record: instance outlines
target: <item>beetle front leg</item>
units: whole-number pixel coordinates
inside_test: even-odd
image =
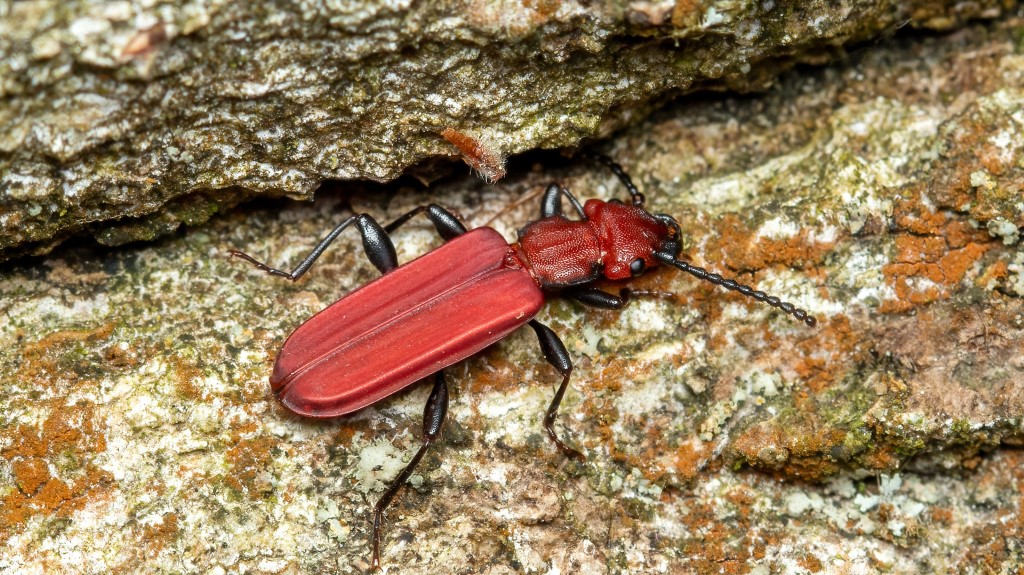
[[[632,290],[628,288],[621,289],[618,296],[596,288],[582,288],[568,294],[574,299],[585,305],[602,309],[621,310],[637,297],[642,297],[646,296],[662,298],[670,298],[675,295],[671,293],[645,290]]]
[[[563,187],[555,183],[551,183],[545,191],[542,201],[541,208],[541,218],[545,218],[562,215],[563,211],[562,206],[562,201],[563,197],[568,199],[579,216],[582,221],[587,219],[583,210],[583,206],[579,201],[568,189]]]
[[[424,409],[423,437],[421,446],[402,472],[389,484],[386,490],[374,507],[373,514],[372,549],[372,569],[380,569],[380,560],[381,529],[384,512],[400,489],[404,485],[411,475],[431,444],[438,438],[448,410],[449,398],[446,380],[443,370],[436,373],[434,386]]]
[[[398,267],[396,251],[386,231],[370,216],[366,214],[360,214],[348,218],[332,230],[311,252],[307,257],[290,272],[273,268],[245,253],[237,250],[230,250],[230,256],[238,257],[251,263],[258,268],[270,274],[280,276],[290,280],[295,281],[305,274],[312,265],[341,233],[352,224],[356,223],[363,240],[364,249],[369,260],[382,274],[390,271]]]
[[[548,327],[535,320],[531,320],[529,324],[536,332],[544,357],[564,377],[545,415],[544,423],[548,436],[565,455],[578,460],[586,459],[581,452],[565,444],[558,436],[554,428],[554,422],[557,416],[559,407],[567,388],[573,368],[572,362],[568,352],[564,345],[555,333]]]

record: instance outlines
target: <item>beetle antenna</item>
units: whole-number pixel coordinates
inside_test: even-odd
[[[583,150],[579,152],[579,156],[585,158],[597,161],[609,168],[612,172],[620,181],[627,190],[631,197],[632,204],[637,207],[643,207],[645,202],[645,195],[639,191],[629,175],[625,171],[622,166],[606,155],[596,152]]]
[[[817,323],[816,318],[803,309],[799,308],[792,304],[781,300],[777,296],[772,296],[730,279],[725,279],[719,274],[709,272],[703,268],[690,265],[685,262],[676,259],[673,255],[655,251],[654,256],[660,261],[690,274],[700,279],[730,290],[735,291],[776,308],[803,322],[809,327],[815,327]]]

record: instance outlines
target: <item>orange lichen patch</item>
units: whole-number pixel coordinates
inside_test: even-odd
[[[984,521],[976,520],[965,526],[961,547],[964,551],[958,565],[951,566],[951,572],[973,571],[987,573],[1016,573],[1020,558],[1019,548],[1021,539],[1024,535],[1024,450],[1001,450],[994,458],[988,459],[970,479],[977,493],[996,493],[999,497],[992,503],[996,506]],[[949,521],[952,525],[964,524],[954,515]]]
[[[713,455],[713,445],[694,439],[685,443],[681,444],[675,452],[675,464],[674,471],[685,480],[690,480],[696,478],[698,474],[707,464],[710,459]]]
[[[613,356],[603,356],[599,365],[600,369],[593,381],[587,381],[587,387],[596,392],[603,391],[611,393],[619,393],[623,386],[623,381],[639,378],[643,379],[644,373],[637,373],[631,370],[638,365],[628,358]]]
[[[197,385],[198,380],[202,379],[203,373],[199,368],[187,361],[184,357],[172,355],[166,359],[171,364],[172,368],[169,372],[173,375],[175,382],[175,388],[178,394],[183,397],[192,400],[200,401],[207,399],[206,394],[202,388]]]
[[[968,572],[969,568],[973,571],[984,573],[1007,573],[1002,567],[1011,562],[1014,549],[1010,547],[1010,540],[1019,540],[1020,533],[1006,533],[1006,530],[992,524],[987,524],[977,528],[972,529],[970,533],[971,544],[965,544],[966,551],[963,565],[958,568],[954,568],[956,572]]]
[[[0,542],[14,532],[10,527],[23,523],[35,515],[66,517],[93,500],[105,497],[113,478],[110,474],[93,465],[92,459],[107,448],[102,430],[95,422],[93,405],[68,406],[52,401],[53,410],[40,429],[26,424],[0,429],[0,445],[7,445],[0,452],[0,456],[11,461],[17,489],[9,490],[0,500]],[[55,468],[57,476],[49,471]]]
[[[942,525],[952,525],[954,520],[954,511],[949,507],[936,507],[931,508],[929,511],[929,518],[934,523]]]
[[[453,128],[447,127],[440,134],[443,138],[452,144],[459,150],[464,161],[486,181],[491,184],[505,176],[505,157],[497,147]]]
[[[1006,279],[1009,275],[1009,270],[1007,261],[1000,260],[985,268],[978,278],[977,285],[983,286],[988,285],[999,280]]]
[[[590,447],[599,444],[607,446],[612,456],[622,458],[627,457],[632,453],[627,453],[617,448],[615,430],[613,426],[618,420],[620,415],[614,403],[609,401],[601,403],[590,403],[585,406],[587,419],[589,423],[587,433],[586,442]]]
[[[913,234],[922,235],[941,233],[947,222],[947,217],[944,213],[935,211],[924,205],[921,199],[921,190],[910,191],[910,196],[894,201],[892,219],[897,227]]]
[[[992,240],[991,237],[984,228],[979,228],[972,225],[968,221],[952,220],[947,223],[941,230],[949,248],[961,248],[971,243],[984,243]]]
[[[626,449],[609,449],[609,459],[624,468],[639,470],[644,478],[653,483],[664,481],[670,471],[663,466],[659,460],[664,451],[662,438],[650,438],[647,448],[639,451],[634,448]]]
[[[243,440],[243,437],[255,433],[264,427],[262,424],[254,420],[250,420],[241,423],[233,424],[230,427],[232,431],[231,436],[231,441],[234,445]]]
[[[35,457],[26,457],[13,461],[12,470],[16,486],[25,495],[30,497],[36,494],[41,486],[51,478],[46,461],[41,458]]]
[[[146,556],[152,557],[159,553],[167,544],[173,542],[179,531],[179,519],[176,513],[171,512],[165,514],[161,517],[162,521],[159,523],[148,524],[144,526],[141,540],[145,542]]]
[[[883,444],[879,444],[861,458],[860,463],[863,468],[878,471],[890,471],[899,469],[901,462],[900,458],[894,451],[892,445]]]
[[[724,494],[724,499],[734,505],[739,516],[745,519],[750,517],[752,511],[751,507],[755,500],[754,494],[750,488],[745,486],[736,486]]]
[[[125,549],[125,554],[117,557],[123,559],[118,563],[110,566],[108,573],[112,575],[118,575],[137,572],[140,564],[148,565],[159,556],[169,543],[173,543],[180,531],[179,520],[179,514],[172,512],[164,513],[157,522],[133,522],[126,526],[128,533],[122,534],[123,540],[139,542],[129,549]]]
[[[666,445],[670,443],[668,428],[657,424],[648,413],[632,413],[627,410],[620,412],[620,403],[616,401],[588,401],[583,402],[579,408],[585,411],[587,430],[583,441],[589,448],[603,445],[611,460],[624,467],[639,470],[647,480],[654,482],[663,481],[668,475],[677,473],[677,463],[672,452],[666,451]],[[587,380],[585,388],[580,390],[581,395],[592,396],[617,397],[621,393],[626,381],[646,378],[646,374],[630,368],[636,366],[635,362],[618,357],[605,357],[595,370],[597,375]],[[631,429],[626,435],[634,440],[623,443],[619,429],[623,427]],[[709,450],[704,456],[707,461],[712,455]],[[692,473],[696,474],[698,465],[695,461]],[[705,460],[699,466],[707,465]]]
[[[791,418],[786,422],[774,420],[757,424],[749,428],[733,441],[730,447],[731,453],[742,461],[756,467],[775,471],[786,477],[806,480],[819,481],[837,472],[839,467],[830,459],[832,450],[842,445],[846,435],[844,431],[819,424],[814,414],[806,414],[800,418]]]
[[[279,403],[271,392],[269,384],[264,380],[258,380],[253,384],[241,385],[236,390],[238,395],[234,397],[240,406],[251,408],[265,404],[268,401]],[[257,410],[262,408],[256,407]]]
[[[884,301],[879,308],[884,313],[904,312],[917,306],[948,298],[970,269],[986,252],[998,244],[986,232],[961,219],[954,219],[951,213],[936,210],[923,199],[923,190],[918,187],[907,191],[905,196],[894,204],[893,218],[896,225],[910,233],[897,235],[894,240],[894,261],[882,267],[886,281],[894,290],[897,298]]]
[[[138,366],[141,362],[139,355],[138,350],[131,346],[111,345],[103,350],[103,360],[109,365],[117,368],[132,367]]]
[[[949,250],[933,261],[900,262],[884,265],[882,270],[887,282],[893,289],[897,298],[884,301],[879,308],[882,313],[894,313],[903,312],[917,306],[948,298],[953,292],[953,288],[963,280],[969,270],[987,251],[995,246],[994,242],[983,244],[971,243],[960,249]],[[928,281],[922,284],[918,279],[923,279]],[[917,256],[928,257],[919,252]]]
[[[371,434],[369,422],[365,420],[359,421],[351,421],[345,420],[337,423],[334,429],[333,436],[331,443],[343,445],[350,445],[354,438],[357,432],[363,432],[364,436]]]
[[[817,573],[823,571],[823,564],[817,557],[809,553],[805,553],[797,557],[797,564],[804,569],[811,573]]]
[[[782,265],[792,267],[801,267],[821,261],[834,246],[836,242],[817,242],[810,239],[811,229],[802,229],[795,235],[785,238],[772,238],[760,236],[735,214],[730,214],[723,217],[715,226],[719,233],[717,238],[709,239],[706,255],[708,266],[720,268],[727,266],[732,269],[751,270],[758,270],[775,265]],[[721,262],[721,265],[712,265],[713,262]]]
[[[940,208],[966,211],[976,221],[986,221],[999,217],[1010,219],[1019,214],[1013,206],[1024,187],[1022,172],[1015,167],[1019,161],[1019,147],[1011,138],[1010,142],[997,143],[996,134],[1015,134],[1019,132],[1016,119],[1004,110],[998,110],[975,101],[946,126],[942,162],[936,162],[928,172],[928,179],[917,183],[913,191],[926,190],[932,204]],[[984,175],[984,182],[979,184],[975,177],[979,173]]]
[[[61,402],[51,402],[54,408],[52,414],[44,421],[41,431],[29,425],[19,425],[9,428],[0,428],[0,444],[7,444],[0,452],[4,458],[45,458],[66,453],[96,454],[106,450],[106,445],[103,430],[94,423],[94,407],[90,404],[67,406]]]
[[[21,353],[22,361],[19,367],[19,375],[22,381],[31,381],[33,386],[38,388],[43,387],[51,389],[70,384],[82,384],[85,380],[75,376],[87,366],[95,361],[88,357],[89,348],[110,337],[113,332],[114,324],[109,323],[94,329],[88,330],[65,330],[54,332],[38,341],[25,344]]]
[[[265,437],[258,437],[253,439],[245,439],[240,441],[226,453],[226,459],[231,470],[224,479],[228,486],[239,491],[252,499],[259,499],[267,492],[272,491],[272,486],[266,478],[272,457],[271,451],[278,443],[272,439]]]
[[[972,189],[970,183],[970,173],[966,172],[961,175],[963,181],[949,184],[943,189],[934,190],[919,184],[902,191],[900,199],[893,202],[893,221],[897,229],[903,230],[917,236],[935,236],[944,238],[948,248],[961,248],[970,243],[984,243],[993,241],[985,228],[972,223],[964,218],[957,217],[948,210],[958,210],[964,205],[972,205],[972,212],[977,199],[973,193],[967,193]],[[959,185],[966,186],[965,194],[949,197],[943,195]],[[934,198],[926,199],[926,192],[941,197],[938,201]],[[941,204],[941,210],[935,207],[935,203]],[[993,217],[1000,213],[992,212]]]
[[[896,257],[897,261],[907,263],[933,262],[938,260],[946,253],[947,245],[944,238],[933,236],[918,236],[904,235],[895,237]]]
[[[499,348],[502,346],[492,346],[483,356],[469,360],[470,372],[468,378],[461,378],[463,385],[467,387],[470,392],[475,394],[486,393],[503,392],[517,388],[521,385],[523,377],[523,366],[515,363]],[[462,367],[457,367],[456,371],[461,372]]]
[[[652,482],[660,482],[666,480],[667,476],[675,470],[670,458],[666,458],[666,445],[668,441],[665,428],[652,424],[646,416],[629,416],[616,418],[608,411],[594,410],[601,415],[595,417],[594,412],[588,412],[589,419],[601,422],[598,432],[608,452],[610,459],[623,467],[640,471],[644,478]],[[635,435],[641,438],[641,443],[625,445],[616,442],[616,435],[611,426],[614,422],[619,426],[625,425],[640,429]],[[593,432],[587,431],[588,439],[593,440]]]
[[[848,317],[842,314],[836,314],[818,323],[813,335],[796,343],[800,353],[789,363],[804,383],[808,391],[816,396],[842,379],[841,375],[849,369],[864,341],[862,332],[853,328]]]
[[[730,516],[729,521],[722,521],[715,506],[708,504],[694,506],[684,519],[685,523],[694,537],[687,539],[683,546],[683,554],[688,557],[694,573],[711,573],[736,575],[749,572],[751,561],[765,557],[766,549],[780,544],[779,534],[770,529],[753,523],[749,506],[739,505],[738,513]]]

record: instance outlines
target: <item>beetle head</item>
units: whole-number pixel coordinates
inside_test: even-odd
[[[616,201],[607,202],[591,199],[584,206],[584,213],[596,228],[601,243],[603,274],[607,279],[618,280],[638,275],[660,262],[655,253],[669,253],[676,255],[679,251],[679,227],[671,217],[651,214],[641,207],[626,205]]]

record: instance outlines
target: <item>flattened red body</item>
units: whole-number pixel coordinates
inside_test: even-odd
[[[439,370],[471,356],[532,319],[544,303],[544,295],[528,271],[516,265],[511,246],[492,228],[478,228],[458,237],[349,294],[302,324],[286,341],[277,358],[271,384],[285,406],[297,414],[313,417],[331,417],[349,413],[371,404]]]

